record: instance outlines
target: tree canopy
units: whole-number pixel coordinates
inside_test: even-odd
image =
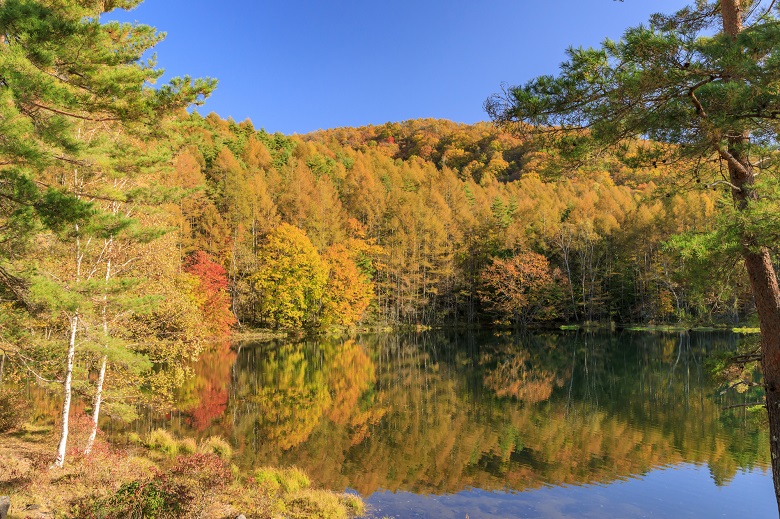
[[[760,164],[762,170],[775,164],[765,147],[775,147],[780,111],[780,100],[776,94],[780,78],[780,46],[780,24],[775,17],[776,7],[759,1],[743,2],[748,10],[743,29],[732,36],[723,31],[719,3],[700,2],[671,16],[657,14],[646,24],[628,29],[619,41],[605,40],[600,48],[570,48],[557,76],[539,76],[520,86],[509,87],[488,99],[485,104],[488,113],[498,122],[512,125],[517,130],[541,136],[568,153],[565,157],[583,157],[606,146],[623,152],[624,158],[639,162],[675,161],[701,173],[713,169],[705,166],[707,159],[720,158],[731,163],[735,158],[730,150],[732,137],[749,131],[750,139],[741,152],[768,159]],[[643,138],[645,147],[631,157],[626,145]]]

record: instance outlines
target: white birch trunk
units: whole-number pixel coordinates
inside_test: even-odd
[[[72,392],[72,380],[77,332],[79,323],[79,309],[78,308],[70,319],[70,332],[69,336],[65,378],[63,385],[63,401],[62,416],[61,437],[58,446],[56,458],[53,467],[63,468],[66,454],[69,426],[69,415]],[[76,273],[75,280],[78,282],[81,278],[81,267],[83,258],[79,231],[80,227],[77,223],[75,226],[75,255]]]
[[[103,355],[101,367],[96,387],[92,417],[92,427],[84,452],[86,456],[91,452],[96,436],[98,428],[100,410],[102,401],[102,393],[107,367],[107,355]],[[107,307],[108,305],[107,296],[104,292],[102,311],[102,325],[104,338],[106,341],[105,348],[108,349],[108,334]],[[105,283],[107,286],[111,273],[111,261],[109,258],[106,265]]]
[[[92,427],[84,452],[85,455],[90,454],[97,434],[100,409],[102,401],[102,392],[107,366],[107,356],[103,355],[99,377],[97,383],[92,416]]]
[[[64,398],[62,412],[62,422],[61,435],[54,464],[55,467],[63,468],[64,464],[67,446],[70,404],[71,402],[73,365],[74,361],[78,322],[79,322],[78,310],[71,319],[69,343],[65,378],[63,386],[64,390]]]

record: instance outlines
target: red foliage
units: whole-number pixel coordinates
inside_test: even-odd
[[[231,369],[236,358],[236,353],[230,348],[228,343],[221,347],[203,353],[196,368],[198,375],[195,382],[197,399],[198,403],[195,407],[188,411],[189,415],[188,423],[199,431],[203,431],[212,425],[213,421],[224,414],[228,401],[228,389]]]
[[[206,324],[214,335],[221,336],[229,333],[231,327],[236,323],[236,319],[230,308],[230,297],[227,291],[228,283],[227,274],[224,268],[207,253],[202,251],[196,251],[188,257],[185,267],[186,272],[198,278],[199,282],[199,288],[203,297],[201,308]]]
[[[222,416],[227,407],[228,399],[228,393],[226,388],[221,388],[207,387],[200,394],[200,399],[197,407],[190,411],[191,417],[188,422],[199,431],[202,431],[209,427],[214,419]]]
[[[228,462],[213,454],[196,453],[186,456],[180,456],[176,459],[176,463],[168,470],[167,474],[162,474],[162,477],[168,476],[179,477],[187,477],[196,479],[204,489],[211,489],[219,487],[233,481],[234,477]]]

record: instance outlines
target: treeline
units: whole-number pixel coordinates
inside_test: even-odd
[[[65,390],[59,463],[64,459],[70,394],[91,400],[95,434],[101,406],[113,416],[132,417],[139,403],[168,406],[209,338],[226,337],[237,324],[285,329],[323,329],[331,327],[464,324],[477,325],[610,321],[617,322],[738,321],[753,311],[746,281],[729,268],[729,251],[717,246],[709,232],[723,213],[718,192],[670,183],[674,165],[659,164],[629,168],[614,156],[596,159],[574,171],[557,170],[555,157],[486,123],[469,126],[432,120],[321,132],[304,136],[271,135],[251,125],[180,111],[160,121],[160,132],[138,134],[88,122],[79,123],[80,149],[77,158],[41,165],[34,170],[1,170],[0,195],[0,380],[30,378]]]
[[[249,121],[240,123],[195,113],[179,124],[183,140],[166,183],[191,191],[167,209],[179,231],[183,253],[205,251],[227,269],[232,309],[240,323],[276,327],[320,327],[326,325],[427,325],[607,321],[622,323],[647,323],[741,321],[753,310],[746,280],[725,267],[716,270],[710,256],[723,252],[700,245],[715,225],[722,193],[698,184],[673,184],[675,165],[641,161],[641,142],[621,160],[614,156],[591,158],[578,169],[562,170],[552,153],[485,123],[468,126],[440,120],[421,120],[286,136],[256,130]]]

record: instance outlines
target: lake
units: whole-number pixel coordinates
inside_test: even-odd
[[[299,466],[320,486],[362,494],[372,511],[372,517],[423,518],[649,518],[776,517],[777,509],[769,467],[768,433],[744,408],[722,409],[759,399],[753,392],[723,394],[709,375],[708,359],[721,352],[733,351],[742,337],[727,333],[652,333],[627,331],[614,333],[559,332],[532,335],[447,333],[363,336],[353,340],[325,340],[320,342],[244,344],[233,350],[222,348],[207,354],[196,367],[197,375],[180,393],[186,410],[163,417],[148,416],[131,427],[141,433],[163,425],[177,434],[201,437],[219,433],[230,440],[239,454],[237,462],[244,471],[265,465]]]

